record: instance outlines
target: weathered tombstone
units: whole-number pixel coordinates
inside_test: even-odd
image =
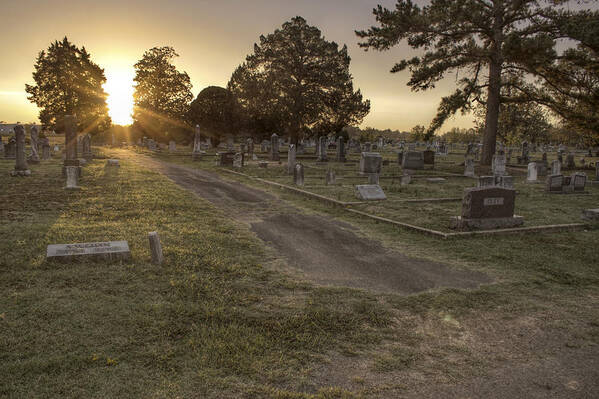
[[[586,174],[582,173],[576,173],[571,176],[571,183],[573,186],[573,191],[576,192],[584,192],[585,190],[587,178]]]
[[[83,136],[79,135],[77,137],[77,152],[78,154],[82,154],[83,152],[83,144],[82,142]]]
[[[150,232],[148,235],[151,253],[152,263],[159,265],[163,263],[164,260],[162,248],[158,232]]]
[[[171,152],[171,153],[176,151],[176,142],[172,140],[170,141],[169,142],[169,152]]]
[[[12,176],[29,176],[31,173],[28,167],[25,151],[25,131],[22,125],[18,124],[14,129],[16,142],[16,159],[14,171],[10,172]]]
[[[4,145],[1,134],[0,137],[0,155],[3,155],[4,153]]]
[[[244,160],[245,154],[242,152],[238,152],[240,153],[235,153],[233,160],[233,167],[238,168],[243,168],[244,164]]]
[[[382,167],[382,156],[378,153],[366,152],[362,152],[359,167],[360,173],[365,174],[371,174],[375,173],[380,174]]]
[[[485,187],[481,188],[472,188],[466,189],[462,204],[462,213],[460,217],[452,217],[450,227],[460,229],[487,229],[506,228],[519,226],[523,224],[523,218],[514,214],[516,192],[514,190],[498,187]]]
[[[588,221],[595,222],[599,222],[599,208],[595,209],[589,209],[583,210],[582,215],[582,219]]]
[[[31,154],[29,158],[29,162],[33,164],[37,164],[40,162],[39,151],[39,134],[38,129],[36,126],[32,126],[30,132],[30,138]]]
[[[47,160],[51,158],[51,149],[50,145],[49,140],[47,137],[40,139],[40,143],[42,150],[42,160]]]
[[[423,156],[423,161],[424,165],[433,165],[434,168],[435,160],[435,151],[430,150],[426,150],[422,152]]]
[[[201,130],[199,125],[196,125],[195,130],[192,155],[192,161],[196,161],[200,160],[202,155],[205,154],[202,150],[201,145]]]
[[[542,161],[545,163],[547,163],[548,159],[547,158],[547,154],[548,153],[544,152],[542,154]]]
[[[356,195],[359,199],[367,201],[375,201],[386,200],[386,196],[382,189],[379,185],[356,185]]]
[[[492,159],[492,165],[493,175],[496,176],[502,176],[506,174],[506,156],[504,155],[494,155]]]
[[[326,136],[321,136],[320,138],[319,136],[317,147],[318,145],[318,151],[317,162],[328,162],[327,147],[327,140]]]
[[[398,165],[400,165],[401,166],[403,162],[403,156],[404,152],[402,151],[400,151],[397,153],[398,157]]]
[[[558,160],[553,160],[551,166],[551,174],[553,175],[557,175],[561,174],[561,162]]]
[[[304,184],[304,168],[302,164],[301,163],[297,163],[294,167],[294,171],[293,176],[294,184],[298,186],[303,186]]]
[[[90,161],[93,159],[93,156],[91,148],[91,135],[89,134],[85,134],[87,135],[84,135],[82,140],[83,148],[83,153],[82,155],[85,160]]]
[[[405,186],[410,184],[412,179],[411,175],[409,173],[405,173],[401,176],[400,180],[400,184],[401,186]]]
[[[254,142],[252,138],[248,138],[246,141],[247,147],[247,149],[249,157],[253,158],[254,154]]]
[[[509,189],[513,189],[514,187],[514,180],[512,176],[508,176],[504,175],[505,176],[498,176],[496,181],[498,186],[501,187]]]
[[[5,159],[15,159],[16,157],[16,141],[15,137],[10,137],[5,147],[5,153],[4,155]]]
[[[280,159],[279,148],[279,144],[280,144],[278,135],[274,132],[271,137],[270,150],[270,159],[273,161],[279,161]]]
[[[496,179],[495,176],[479,176],[478,181],[478,187],[491,187],[495,186]]]
[[[346,152],[345,147],[344,138],[340,136],[337,140],[336,155],[336,161],[339,162],[346,162]]]
[[[573,153],[569,153],[566,158],[566,162],[565,167],[567,169],[575,169],[576,165],[575,164],[575,160],[574,155]]]
[[[293,174],[295,170],[296,160],[296,145],[292,144],[289,145],[288,154],[287,167],[287,171],[289,175]]]
[[[74,191],[80,190],[80,189],[79,185],[78,187],[79,167],[75,166],[67,166],[65,167],[66,171],[66,183],[65,190]]]
[[[599,161],[596,161],[595,164],[595,180],[598,181],[599,181]]]
[[[325,178],[325,184],[328,185],[335,185],[336,183],[336,175],[334,170],[333,169],[329,169],[326,171]]]
[[[552,174],[547,177],[545,191],[551,193],[559,193],[563,192],[564,178],[564,176],[560,174]]]
[[[537,177],[538,179],[538,174],[537,165],[534,161],[528,164],[527,181],[527,183],[534,183],[538,182]]]
[[[413,151],[407,151],[409,152],[404,152],[402,162],[402,169],[418,170],[424,168],[424,157],[423,152]]]
[[[147,141],[148,149],[151,151],[157,151],[157,143],[152,139],[148,139]]]
[[[62,244],[48,245],[46,259],[61,262],[79,262],[85,260],[98,260],[108,262],[126,260],[131,258],[129,247],[127,241],[115,241],[111,242],[82,243],[72,244]]]
[[[233,166],[235,157],[235,153],[233,152],[228,151],[226,152],[219,152],[217,153],[216,162],[217,166]]]
[[[465,167],[464,176],[471,177],[475,177],[475,170],[474,165],[475,167],[474,160],[471,158],[466,158],[464,163]]]
[[[226,141],[226,147],[228,151],[234,151],[235,146],[234,142],[234,138],[229,136]]]
[[[368,183],[371,185],[379,184],[379,174],[377,173],[371,173],[369,174],[368,175]]]
[[[77,146],[77,125],[76,118],[71,115],[67,115],[64,117],[65,127],[65,159],[63,163],[63,175],[66,176],[66,167],[73,166],[77,167],[78,172],[81,173],[80,163],[78,159]]]
[[[106,165],[106,166],[111,167],[120,167],[120,164],[118,159],[108,159]]]

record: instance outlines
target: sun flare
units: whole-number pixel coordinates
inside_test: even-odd
[[[133,79],[134,75],[132,71],[117,71],[106,73],[107,81],[103,86],[108,95],[107,103],[109,110],[109,114],[114,124],[127,125],[132,124],[133,100],[133,94],[134,90],[133,83]]]

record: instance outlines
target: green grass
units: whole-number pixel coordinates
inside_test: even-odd
[[[65,193],[58,159],[32,167],[32,178],[12,178],[0,173],[0,237],[0,311],[0,397],[169,397],[322,398],[395,397],[404,392],[418,392],[424,375],[427,384],[451,384],[463,382],[514,361],[528,364],[569,350],[596,353],[599,346],[599,230],[550,234],[524,234],[487,238],[440,240],[381,224],[254,181],[223,174],[224,178],[255,185],[308,212],[317,212],[354,225],[362,236],[373,238],[402,253],[488,274],[496,282],[473,290],[446,289],[409,296],[378,294],[343,288],[321,288],[289,278],[266,265],[272,256],[244,225],[232,221],[221,211],[177,186],[169,180],[122,158],[119,172],[110,172],[100,159],[85,167],[81,193]],[[132,249],[132,262],[108,265],[102,263],[56,264],[44,261],[47,244],[127,239]],[[597,197],[547,196],[536,186],[519,185],[517,212],[532,220],[564,220],[579,217],[580,208]],[[388,202],[389,209],[428,224],[445,217],[452,204],[404,206]],[[159,230],[167,259],[163,266],[151,265],[146,233]],[[160,154],[156,158],[216,171],[212,157],[194,164],[182,150],[178,155]],[[533,325],[544,332],[538,347],[527,347],[528,336],[520,334],[522,326]],[[278,168],[256,171],[274,179],[290,179]],[[338,384],[325,377],[339,368],[345,380]],[[414,186],[414,196],[428,195],[427,187]],[[9,171],[14,163],[0,159],[0,170]],[[448,188],[464,180],[450,178]],[[103,150],[104,156],[113,156],[112,150]]]

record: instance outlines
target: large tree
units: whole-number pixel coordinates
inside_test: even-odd
[[[319,130],[326,127],[338,132],[346,125],[359,123],[369,111],[369,102],[363,100],[360,91],[353,91],[352,77],[349,71],[350,58],[345,45],[341,49],[336,43],[325,40],[318,28],[311,26],[301,17],[295,17],[267,36],[260,36],[260,44],[255,44],[253,54],[247,56],[246,60],[233,74],[228,86],[238,100],[250,121],[255,121],[280,133],[288,134],[294,143],[304,133],[314,128]]]
[[[185,122],[188,111],[189,105],[193,98],[191,91],[192,87],[188,73],[178,71],[172,61],[178,55],[172,47],[154,47],[144,53],[143,57],[134,66],[136,73],[134,80],[135,84],[133,121],[136,129],[142,130],[144,134],[155,139],[166,140],[176,138],[183,135],[188,136],[193,131]]]
[[[44,127],[58,131],[63,131],[63,115],[77,115],[79,132],[95,133],[109,127],[111,122],[106,101],[107,96],[102,87],[106,80],[103,69],[93,62],[90,55],[84,47],[79,48],[65,38],[61,41],[56,41],[49,46],[47,50],[41,51],[36,60],[33,73],[34,85],[26,84],[25,90],[29,94],[28,99],[40,108],[39,118]]]
[[[556,31],[551,7],[567,0],[432,0],[428,6],[420,7],[410,0],[399,0],[394,11],[379,6],[373,11],[380,25],[356,33],[367,41],[359,44],[367,49],[385,50],[405,40],[413,48],[423,50],[421,55],[401,61],[393,67],[392,73],[409,69],[411,73],[409,84],[413,90],[425,90],[434,88],[436,83],[450,73],[459,73],[458,88],[454,93],[442,99],[438,112],[429,129],[430,136],[439,128],[448,117],[459,111],[470,111],[473,101],[481,101],[485,97],[486,111],[481,164],[490,164],[495,150],[500,104],[515,100],[502,95],[502,87],[518,86],[537,75],[539,67],[552,63],[556,58],[555,39],[561,36]]]
[[[239,106],[231,92],[224,88],[214,86],[210,86],[202,90],[190,106],[188,117],[190,122],[194,125],[200,125],[203,133],[211,137],[214,145],[218,145],[224,135],[234,135],[240,127],[241,121]]]

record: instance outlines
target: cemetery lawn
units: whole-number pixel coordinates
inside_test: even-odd
[[[246,398],[473,397],[591,397],[599,394],[599,229],[555,234],[534,234],[452,240],[440,240],[377,223],[243,178],[223,177],[255,186],[313,214],[322,214],[354,225],[361,235],[375,239],[404,254],[443,263],[449,267],[486,273],[494,282],[472,290],[446,289],[405,296],[342,288],[326,288],[298,280],[276,270],[278,260],[246,226],[157,173],[131,162],[120,150],[121,170],[108,170],[100,159],[85,167],[80,192],[65,192],[59,159],[32,166],[31,178],[12,178],[0,173],[0,290],[0,397],[241,397]],[[85,263],[59,264],[44,261],[47,244],[128,239],[133,260],[122,264]],[[161,266],[151,265],[147,232],[159,230],[167,262]],[[158,156],[169,161],[213,170],[212,159],[193,164],[182,157]],[[0,160],[0,171],[10,171],[14,162]],[[542,213],[552,214],[551,204],[543,203]]]

